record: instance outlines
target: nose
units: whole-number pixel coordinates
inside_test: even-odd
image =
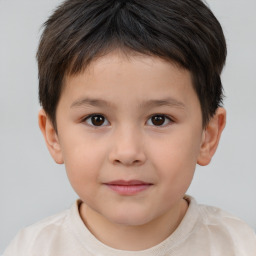
[[[126,129],[121,129],[123,130],[118,131],[112,139],[112,146],[109,155],[109,159],[111,163],[117,165],[117,164],[121,164],[127,166],[139,166],[145,163],[146,159],[145,149],[143,139],[140,133],[134,129],[133,128],[129,129],[126,126]]]

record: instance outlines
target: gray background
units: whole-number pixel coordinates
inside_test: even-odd
[[[37,99],[37,70],[35,55],[40,33],[40,27],[52,10],[62,1],[58,0],[0,0],[0,84],[1,88],[0,99],[0,168],[1,172],[0,185],[0,252],[4,249],[19,229],[45,217],[56,213],[70,206],[76,198],[66,177],[64,166],[59,166],[54,163],[47,150],[37,124],[37,113],[40,108]],[[196,198],[198,202],[218,206],[242,218],[252,227],[256,228],[256,172],[255,164],[256,152],[256,99],[256,79],[255,75],[256,61],[256,0],[208,0],[208,4],[222,24],[226,36],[228,47],[228,57],[226,66],[222,77],[226,95],[225,104],[228,113],[227,124],[218,150],[211,164],[206,167],[198,167],[193,183],[188,192]]]

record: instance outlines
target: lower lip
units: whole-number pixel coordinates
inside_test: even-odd
[[[146,184],[130,185],[115,185],[107,184],[108,187],[115,192],[121,195],[125,195],[127,196],[131,195],[135,195],[146,190],[151,186],[150,184]]]

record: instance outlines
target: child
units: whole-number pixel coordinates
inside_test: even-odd
[[[242,221],[216,208],[197,204],[193,198],[185,194],[192,180],[196,165],[208,165],[215,152],[225,123],[226,112],[222,106],[222,88],[220,76],[226,57],[226,43],[220,24],[205,4],[199,0],[67,0],[55,12],[46,23],[37,54],[39,70],[39,98],[43,108],[39,113],[39,125],[53,159],[59,164],[65,164],[68,177],[80,199],[70,209],[22,230],[6,250],[3,256],[29,256],[136,255],[140,256],[173,255],[243,255],[256,256],[256,238],[254,232]]]

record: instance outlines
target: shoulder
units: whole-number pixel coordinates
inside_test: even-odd
[[[241,252],[241,254],[234,254],[237,255],[252,255],[256,254],[256,235],[253,229],[242,220],[223,210],[219,208],[211,206],[203,205],[198,205],[199,222],[198,228],[203,231],[204,234],[208,236],[211,241],[216,244],[220,244],[224,246],[223,244],[229,245],[231,249],[232,248],[237,252]],[[249,254],[244,254],[247,250]]]
[[[240,231],[243,233],[245,231],[254,234],[254,231],[243,221],[239,218],[217,207],[205,205],[201,205],[199,204],[198,206],[198,210],[204,224],[208,226],[219,226],[223,228],[224,229]]]
[[[45,219],[27,227],[19,231],[13,240],[7,248],[3,256],[10,256],[21,255],[19,256],[31,255],[30,252],[34,250],[37,246],[40,251],[40,244],[44,244],[44,245],[48,244],[55,235],[65,232],[65,223],[68,216],[70,210],[66,210],[60,213],[49,217]]]

